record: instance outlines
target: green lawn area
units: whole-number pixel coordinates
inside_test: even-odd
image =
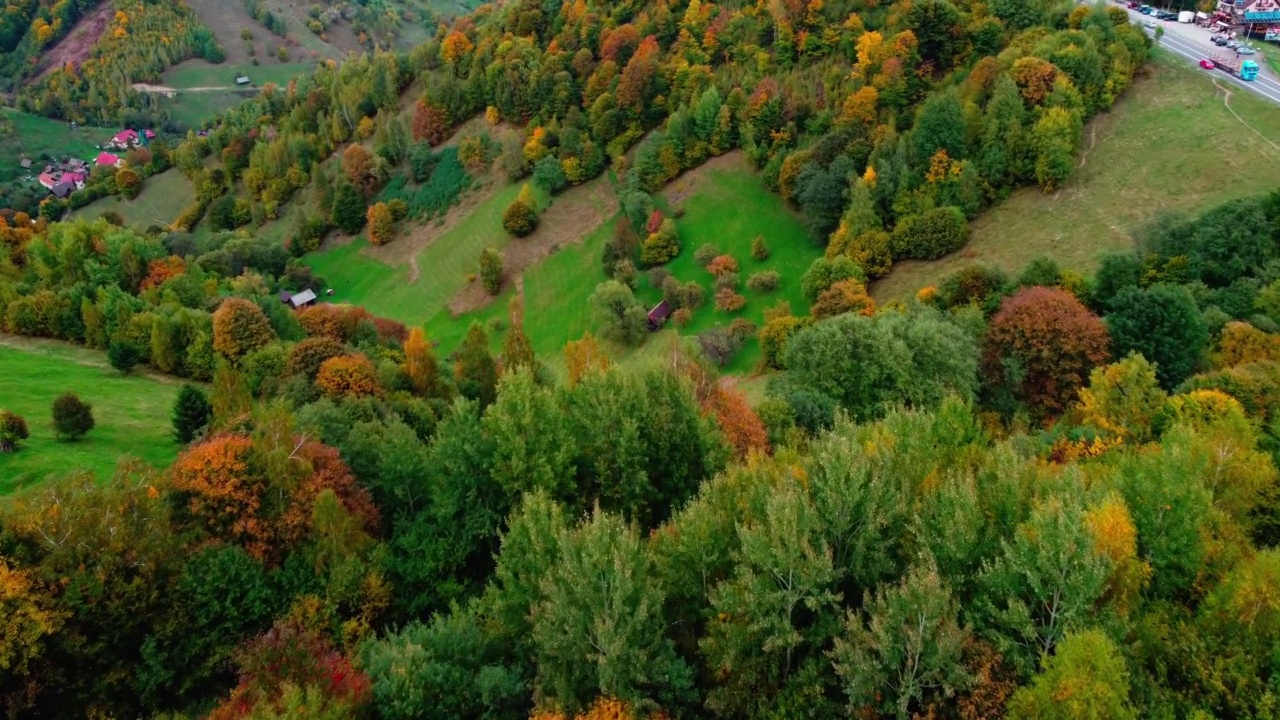
[[[702,169],[690,195],[681,202],[686,214],[677,220],[683,252],[667,266],[682,281],[697,280],[707,289],[707,300],[683,332],[687,336],[740,317],[759,325],[765,309],[786,300],[797,314],[808,310],[800,292],[800,277],[821,251],[811,240],[803,224],[745,163],[737,160]],[[465,283],[467,274],[477,272],[479,251],[488,245],[503,249],[510,241],[501,228],[501,212],[520,189],[515,185],[502,188],[472,210],[467,217],[417,255],[421,276],[410,285],[408,265],[389,266],[361,252],[368,245],[364,239],[308,256],[307,263],[336,290],[334,301],[363,305],[368,311],[413,325],[423,325],[444,356],[457,347],[472,322],[478,321],[490,331],[493,349],[500,349],[513,287],[507,286],[501,295],[479,310],[453,318],[446,304]],[[588,302],[596,286],[606,279],[598,259],[614,228],[612,218],[589,231],[581,242],[568,245],[523,272],[525,329],[539,357],[552,368],[560,367],[563,344],[596,327]],[[762,270],[776,270],[783,278],[779,290],[765,294],[742,289],[749,301],[743,310],[732,315],[714,311],[711,276],[694,262],[694,251],[707,242],[739,260],[742,280]],[[616,359],[628,361],[657,352],[670,340],[668,332],[651,338],[638,350],[611,348]],[[749,373],[759,360],[759,349],[752,339],[725,369],[734,373]],[[648,307],[658,302],[662,295],[642,273],[637,294]],[[773,254],[762,263],[750,258],[750,246],[756,235],[763,235]]]
[[[202,122],[237,105],[269,82],[282,87],[293,78],[302,75],[310,76],[314,69],[314,63],[305,59],[297,59],[281,64],[274,57],[263,61],[261,65],[224,63],[215,65],[199,59],[186,60],[163,73],[161,84],[175,88],[218,87],[233,88],[235,76],[244,75],[251,79],[253,86],[246,94],[235,90],[181,93],[172,98],[162,98],[161,105],[169,110],[174,120],[188,127],[199,127]]]
[[[1074,175],[1060,191],[1046,196],[1034,188],[1022,189],[987,211],[973,223],[973,236],[966,249],[935,262],[908,262],[897,265],[889,277],[876,284],[872,292],[880,301],[906,297],[968,264],[982,261],[1014,272],[1039,255],[1050,255],[1066,268],[1091,273],[1104,253],[1132,247],[1131,233],[1162,210],[1193,214],[1233,198],[1280,186],[1280,107],[1220,81],[1222,88],[1232,87],[1229,110],[1214,82],[1216,75],[1187,65],[1184,60],[1157,49],[1145,77],[1135,82],[1110,113],[1095,119],[1085,131],[1086,156]]]
[[[759,175],[740,158],[737,162],[718,164],[695,172],[703,175],[695,181],[692,193],[680,202],[686,213],[676,221],[683,251],[667,266],[673,275],[683,281],[697,280],[705,287],[707,301],[694,314],[682,334],[692,335],[718,325],[726,326],[739,316],[758,326],[763,322],[764,311],[782,301],[789,302],[793,314],[806,315],[808,308],[800,289],[802,275],[823,251],[812,239],[799,216],[787,208],[781,197],[768,191]],[[704,244],[711,244],[722,254],[729,254],[738,261],[742,287],[739,291],[748,299],[745,307],[737,313],[729,314],[715,310],[713,278],[694,258],[696,250]],[[760,361],[759,347],[753,337],[726,367],[724,371],[739,374],[750,372]],[[752,275],[767,270],[777,271],[782,281],[778,289],[769,293],[759,293],[745,288],[747,279]],[[650,286],[646,277],[640,283],[638,294],[650,307],[662,299],[659,289]],[[751,258],[750,247],[756,236],[762,236],[772,254],[766,261]]]
[[[393,318],[414,326],[422,326],[446,310],[449,300],[466,285],[468,274],[478,273],[480,252],[486,247],[504,248],[511,240],[501,226],[502,211],[519,193],[521,184],[512,184],[499,189],[473,208],[467,217],[433,241],[417,254],[416,260],[420,273],[415,282],[409,283],[411,270],[408,264],[391,266],[360,252],[369,245],[363,237],[344,245],[307,256],[306,261],[335,291],[332,301],[361,305],[376,315]]]
[[[60,343],[0,336],[0,406],[25,417],[31,436],[15,454],[0,454],[0,495],[29,484],[81,470],[92,471],[99,480],[111,477],[121,456],[134,456],[158,468],[169,463],[177,455],[178,445],[171,437],[170,410],[179,387],[178,383],[142,375],[123,376],[108,367],[103,353]],[[50,426],[50,409],[54,398],[70,390],[92,405],[97,426],[83,439],[74,443],[57,442]]]
[[[152,224],[167,227],[193,199],[193,188],[189,180],[176,167],[147,179],[139,196],[131,201],[119,196],[107,196],[71,213],[73,217],[97,218],[106,211],[117,211],[131,228],[145,229]]]
[[[94,147],[114,132],[91,127],[80,127],[73,131],[66,122],[42,117],[7,108],[0,108],[0,181],[8,180],[38,174],[44,166],[43,155],[61,158],[69,155],[91,161],[99,151]],[[22,170],[20,163],[23,154],[33,161],[33,170]]]

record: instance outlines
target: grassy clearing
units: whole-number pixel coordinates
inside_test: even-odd
[[[296,59],[287,63],[279,63],[273,55],[256,66],[249,63],[225,63],[214,65],[200,59],[187,60],[164,72],[160,84],[179,89],[209,87],[224,87],[228,90],[180,93],[171,98],[161,98],[160,103],[168,110],[175,121],[189,127],[198,127],[205,121],[236,106],[246,98],[254,95],[268,82],[282,87],[293,78],[312,74],[314,67],[313,61]],[[234,78],[243,74],[252,80],[254,87],[247,90],[234,90]],[[266,34],[265,30],[258,28],[257,33]]]
[[[7,494],[20,487],[85,469],[101,479],[110,477],[121,457],[132,456],[159,468],[175,458],[179,446],[170,436],[170,410],[179,387],[175,382],[137,374],[125,377],[106,366],[104,354],[60,343],[0,336],[0,405],[25,417],[31,436],[17,453],[0,455],[0,494]],[[97,426],[83,439],[74,443],[57,442],[50,426],[50,408],[55,397],[70,390],[92,405]]]
[[[471,210],[470,214],[445,233],[434,239],[413,258],[418,268],[418,278],[410,283],[412,270],[409,264],[388,265],[362,252],[369,245],[364,238],[308,256],[306,261],[335,291],[332,301],[362,305],[374,314],[396,319],[411,325],[423,325],[445,311],[449,299],[466,285],[469,274],[478,273],[480,252],[486,247],[504,248],[511,240],[501,226],[502,211],[520,192],[520,184],[513,184],[499,189]]]
[[[1073,178],[1059,191],[1047,196],[1031,188],[1020,190],[973,222],[973,237],[965,250],[938,261],[900,263],[888,278],[876,284],[872,293],[881,300],[905,297],[970,263],[983,262],[1016,271],[1038,255],[1050,255],[1065,267],[1084,272],[1092,272],[1103,254],[1132,247],[1131,233],[1162,210],[1195,213],[1233,198],[1280,186],[1280,107],[1236,88],[1230,92],[1230,109],[1224,105],[1225,82],[1214,83],[1215,75],[1192,67],[1162,51],[1157,51],[1145,77],[1137,81],[1111,112],[1094,120],[1086,130],[1086,152]]]
[[[668,267],[682,281],[696,280],[707,289],[707,303],[697,311],[683,334],[690,335],[740,317],[759,324],[765,309],[785,300],[799,313],[807,307],[800,293],[800,276],[821,253],[798,218],[777,195],[768,192],[761,180],[736,153],[683,176],[658,202],[685,207],[685,215],[677,221],[684,250]],[[429,336],[440,344],[440,355],[446,355],[459,344],[473,321],[489,329],[494,350],[499,350],[507,324],[508,305],[516,290],[510,286],[483,308],[454,317],[447,307],[448,300],[465,285],[467,274],[477,272],[479,251],[488,245],[503,249],[511,242],[501,228],[501,211],[520,190],[515,184],[501,189],[470,211],[467,217],[435,240],[415,257],[421,276],[411,284],[409,265],[387,265],[367,255],[364,239],[308,256],[308,264],[337,290],[333,300],[363,305],[372,312],[426,328]],[[606,279],[600,264],[601,251],[613,232],[613,216],[587,230],[581,241],[567,244],[523,271],[525,329],[538,356],[553,369],[559,369],[563,345],[595,327],[588,300],[598,284]],[[765,294],[742,289],[749,301],[743,310],[730,316],[713,310],[712,277],[693,260],[694,251],[707,242],[739,260],[743,282],[753,273],[775,269],[783,278],[779,290]],[[616,360],[640,363],[669,347],[676,334],[668,331],[649,338],[639,349],[610,348]],[[750,373],[760,358],[754,339],[726,366],[727,373]],[[636,294],[648,305],[657,304],[662,293],[642,275]],[[773,254],[763,263],[750,258],[750,246],[756,235],[763,235]]]
[[[96,146],[114,132],[91,127],[81,127],[71,131],[67,122],[24,113],[8,108],[0,108],[0,181],[19,178],[39,173],[43,167],[45,157],[60,158],[68,156],[91,160],[98,152]],[[33,161],[33,170],[23,170],[19,164],[24,155]]]
[[[677,220],[682,246],[682,253],[667,266],[673,275],[683,281],[695,280],[704,286],[708,297],[704,306],[695,311],[683,334],[691,335],[716,326],[726,326],[739,317],[760,326],[765,309],[786,301],[796,315],[807,313],[807,305],[800,291],[800,280],[812,261],[822,255],[822,249],[814,243],[799,217],[786,207],[780,196],[768,191],[759,175],[750,169],[740,154],[736,153],[714,161],[678,179],[663,193],[667,203],[684,208],[684,216]],[[714,309],[712,276],[695,262],[694,252],[704,244],[711,244],[722,254],[729,254],[738,261],[743,286],[739,291],[748,299],[745,307],[737,313],[727,314]],[[760,359],[758,344],[753,338],[726,366],[725,372],[740,374],[751,371]],[[750,275],[768,270],[777,271],[781,278],[780,288],[770,293],[758,293],[744,287]],[[650,286],[647,277],[641,281],[637,294],[651,306],[661,300],[661,290]],[[750,256],[751,243],[758,235],[763,237],[772,254],[766,261],[757,261]]]
[[[142,193],[135,199],[131,201],[119,196],[104,197],[72,213],[72,217],[96,218],[105,212],[112,211],[119,213],[130,227],[144,230],[152,224],[166,227],[177,217],[194,196],[194,190],[189,180],[175,167],[145,180]]]

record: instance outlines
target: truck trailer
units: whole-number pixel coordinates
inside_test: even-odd
[[[1178,23],[1193,23],[1196,18],[1196,13],[1193,11],[1181,11],[1178,15]]]
[[[1213,59],[1215,67],[1248,82],[1257,79],[1259,68],[1256,62],[1239,57],[1223,54]]]

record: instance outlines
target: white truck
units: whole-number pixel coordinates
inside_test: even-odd
[[[1178,17],[1178,23],[1193,23],[1196,18],[1196,13],[1193,11],[1180,11]]]

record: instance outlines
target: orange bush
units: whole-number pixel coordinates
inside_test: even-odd
[[[320,367],[316,381],[317,387],[328,395],[336,397],[349,397],[379,394],[380,388],[376,370],[371,362],[362,355],[346,355],[327,359]]]
[[[269,528],[258,518],[263,480],[255,475],[250,466],[252,443],[249,438],[239,435],[220,435],[209,439],[191,448],[178,457],[170,469],[172,486],[186,502],[185,510],[210,536],[241,545],[257,557],[263,557],[272,543]]]
[[[703,406],[703,411],[714,417],[736,455],[741,459],[754,450],[769,451],[769,445],[766,430],[760,418],[748,404],[745,396],[741,391],[717,385],[712,391]]]
[[[145,290],[160,286],[168,280],[183,274],[186,268],[184,260],[176,256],[169,256],[165,258],[152,260],[148,266],[148,274],[141,284],[141,289]]]
[[[739,265],[735,258],[729,255],[721,255],[714,258],[707,266],[707,270],[713,275],[717,277],[738,271]]]

